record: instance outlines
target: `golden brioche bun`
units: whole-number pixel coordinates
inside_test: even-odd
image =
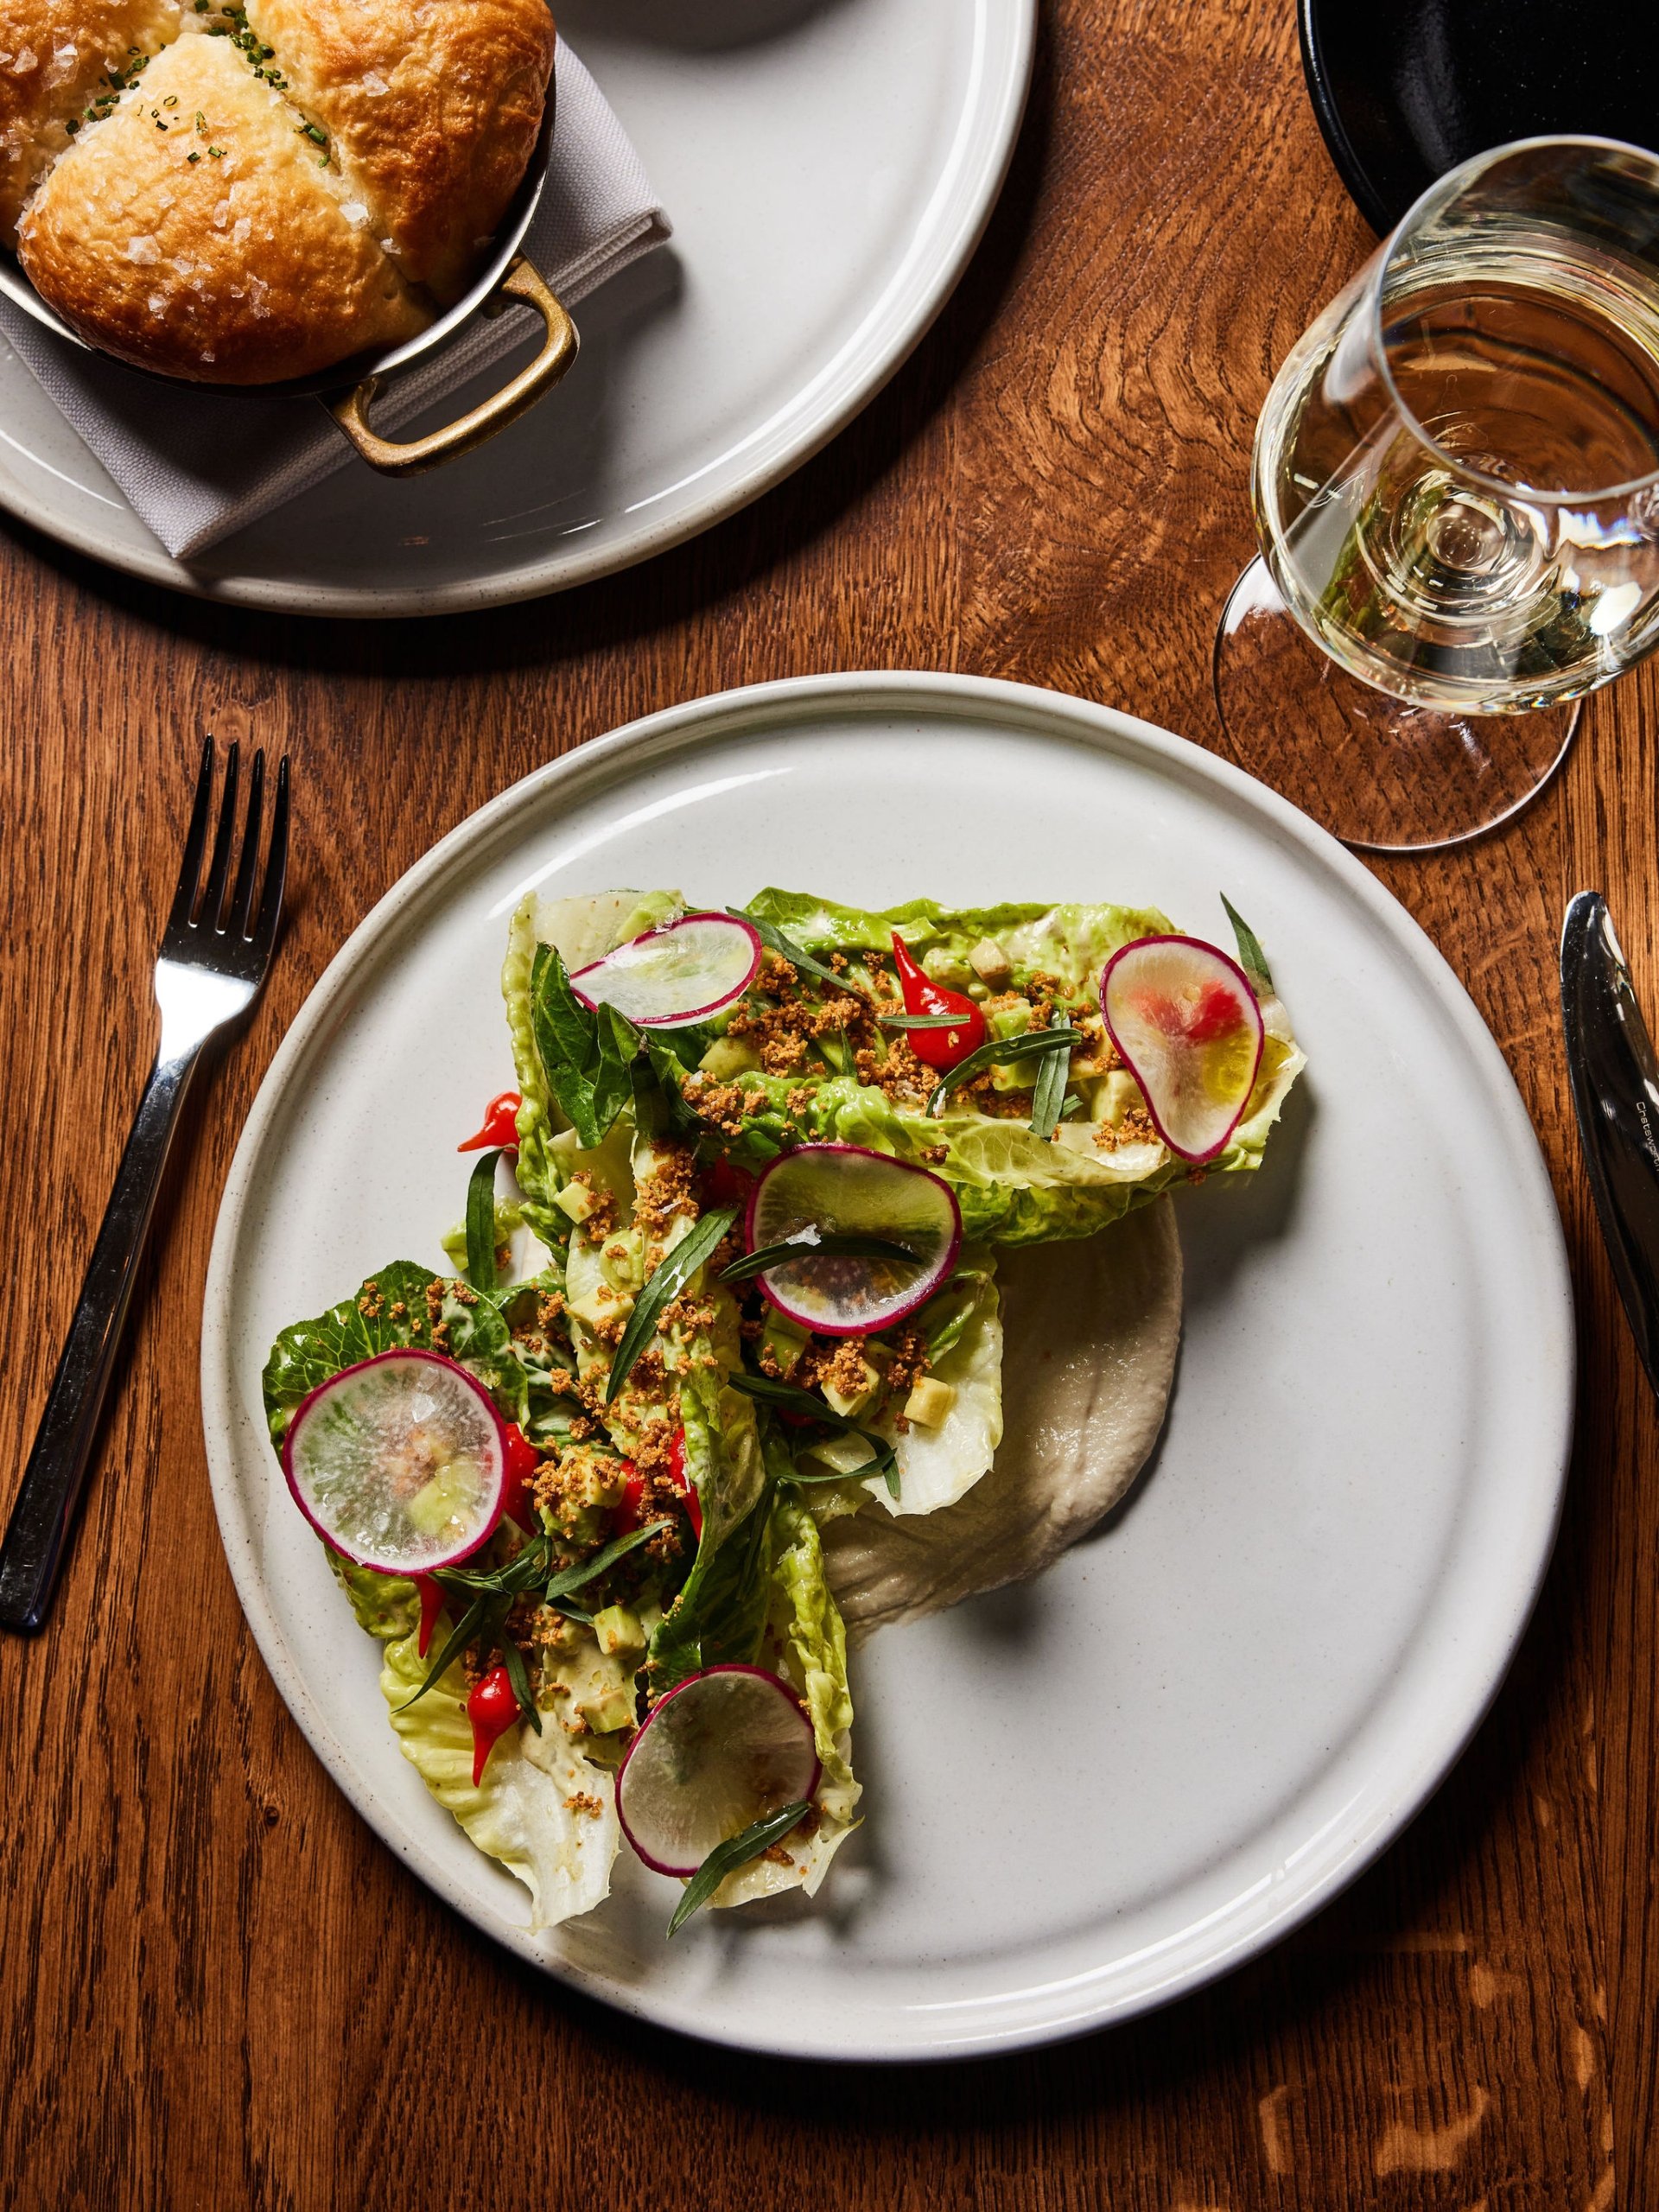
[[[91,29],[60,40],[61,76],[17,79],[1,112],[20,263],[41,296],[93,344],[140,366],[196,381],[249,385],[304,377],[415,334],[462,291],[522,178],[540,129],[556,41],[544,0],[259,0],[224,16],[162,0],[0,0],[6,37],[70,15]],[[139,51],[110,79],[105,55],[116,41]]]

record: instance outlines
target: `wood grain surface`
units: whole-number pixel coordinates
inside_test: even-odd
[[[1475,849],[1381,871],[1450,958],[1499,1039],[1542,1135],[1567,1222],[1582,1313],[1580,1442],[1555,1562],[1517,1663],[1465,1758],[1400,1843],[1342,1900],[1257,1965],[1141,2023],[1042,2054],[922,2071],[816,2069],[730,2055],[641,2029],[542,1982],[453,1917],[395,1861],[332,1786],[289,1720],[240,1618],[208,1502],[196,1378],[200,1302],[218,1198],[245,1115],[277,1039],[345,933],[435,838],[532,766],[631,716],[733,683],[832,668],[942,666],[1060,687],[1216,741],[1206,671],[1215,610],[1252,543],[1244,485],[1251,429],[1274,365],[1371,243],[1331,171],[1301,91],[1290,0],[1054,0],[1015,168],[982,250],[937,327],[862,419],[788,484],[705,539],[611,582],[518,611],[419,625],[331,626],[208,608],[106,574],[12,526],[0,532],[7,734],[0,748],[3,1214],[11,1231],[0,1468],[20,1469],[155,1035],[148,971],[173,878],[199,736],[249,734],[295,760],[298,838],[290,931],[261,1009],[190,1103],[74,1557],[48,1634],[0,1648],[0,1725],[5,1749],[0,2201],[35,2208],[615,2208],[1236,2211],[1302,2207],[1608,2212],[1655,2202],[1655,1650],[1659,1438],[1589,1209],[1567,1101],[1552,960],[1565,899],[1584,884],[1605,886],[1650,1007],[1659,1001],[1655,673],[1596,698],[1565,776],[1530,813]]]

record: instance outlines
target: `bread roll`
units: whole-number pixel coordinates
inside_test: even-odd
[[[122,72],[133,58],[156,51],[179,36],[181,0],[0,0],[0,240],[15,248],[17,219],[25,200],[46,169],[72,143],[65,124],[88,106],[111,72]]]
[[[556,40],[543,0],[261,0],[218,14],[156,0],[0,0],[18,19],[70,15],[97,28],[61,43],[63,75],[49,85],[16,79],[6,143],[21,263],[42,297],[95,345],[145,368],[194,380],[247,385],[302,377],[415,334],[463,290],[522,177],[539,131]],[[107,74],[105,54],[124,30],[139,52]]]
[[[294,101],[327,123],[336,154],[406,276],[448,304],[464,290],[479,250],[488,240],[525,170],[537,141],[552,61],[554,32],[545,4],[528,8],[522,0],[461,0],[461,5],[411,6],[409,0],[249,0],[248,22],[279,57]]]

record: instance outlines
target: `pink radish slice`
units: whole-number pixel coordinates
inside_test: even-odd
[[[690,1677],[661,1699],[634,1739],[618,1774],[615,1799],[620,1824],[636,1853],[655,1872],[688,1878],[719,1844],[788,1803],[810,1800],[821,1774],[811,1728],[793,1691],[776,1675],[747,1665],[721,1665]]]
[[[750,1251],[799,1239],[804,1256],[769,1269],[757,1278],[766,1297],[780,1312],[804,1326],[830,1335],[866,1334],[895,1323],[925,1302],[949,1274],[962,1240],[961,1211],[950,1187],[930,1171],[848,1143],[803,1146],[781,1156],[763,1173],[750,1198],[746,1236]],[[893,1242],[915,1255],[912,1262],[842,1255],[810,1256],[812,1236],[823,1232],[861,1234]]]
[[[301,1510],[332,1547],[359,1565],[413,1576],[464,1560],[490,1536],[501,1516],[508,1460],[508,1440],[504,1425],[485,1389],[456,1363],[430,1351],[406,1349],[389,1351],[346,1368],[310,1392],[296,1409],[286,1432],[282,1457],[289,1487]]]
[[[741,995],[758,972],[763,949],[760,936],[747,922],[719,912],[692,912],[637,937],[572,976],[570,981],[576,995],[591,1007],[607,1002],[637,1025],[646,1027],[682,1026],[713,1016]]]
[[[1171,934],[1140,939],[1122,947],[1106,965],[1101,983],[1101,1003],[1108,1033],[1143,1092],[1158,1135],[1174,1154],[1197,1164],[1216,1156],[1231,1137],[1249,1102],[1262,1056],[1264,1033],[1260,1005],[1241,967],[1212,944]]]

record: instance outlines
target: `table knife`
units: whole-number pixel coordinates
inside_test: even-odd
[[[1573,898],[1566,915],[1559,960],[1567,1065],[1586,1170],[1618,1290],[1650,1383],[1659,1395],[1659,1065],[1603,895],[1588,890]]]

